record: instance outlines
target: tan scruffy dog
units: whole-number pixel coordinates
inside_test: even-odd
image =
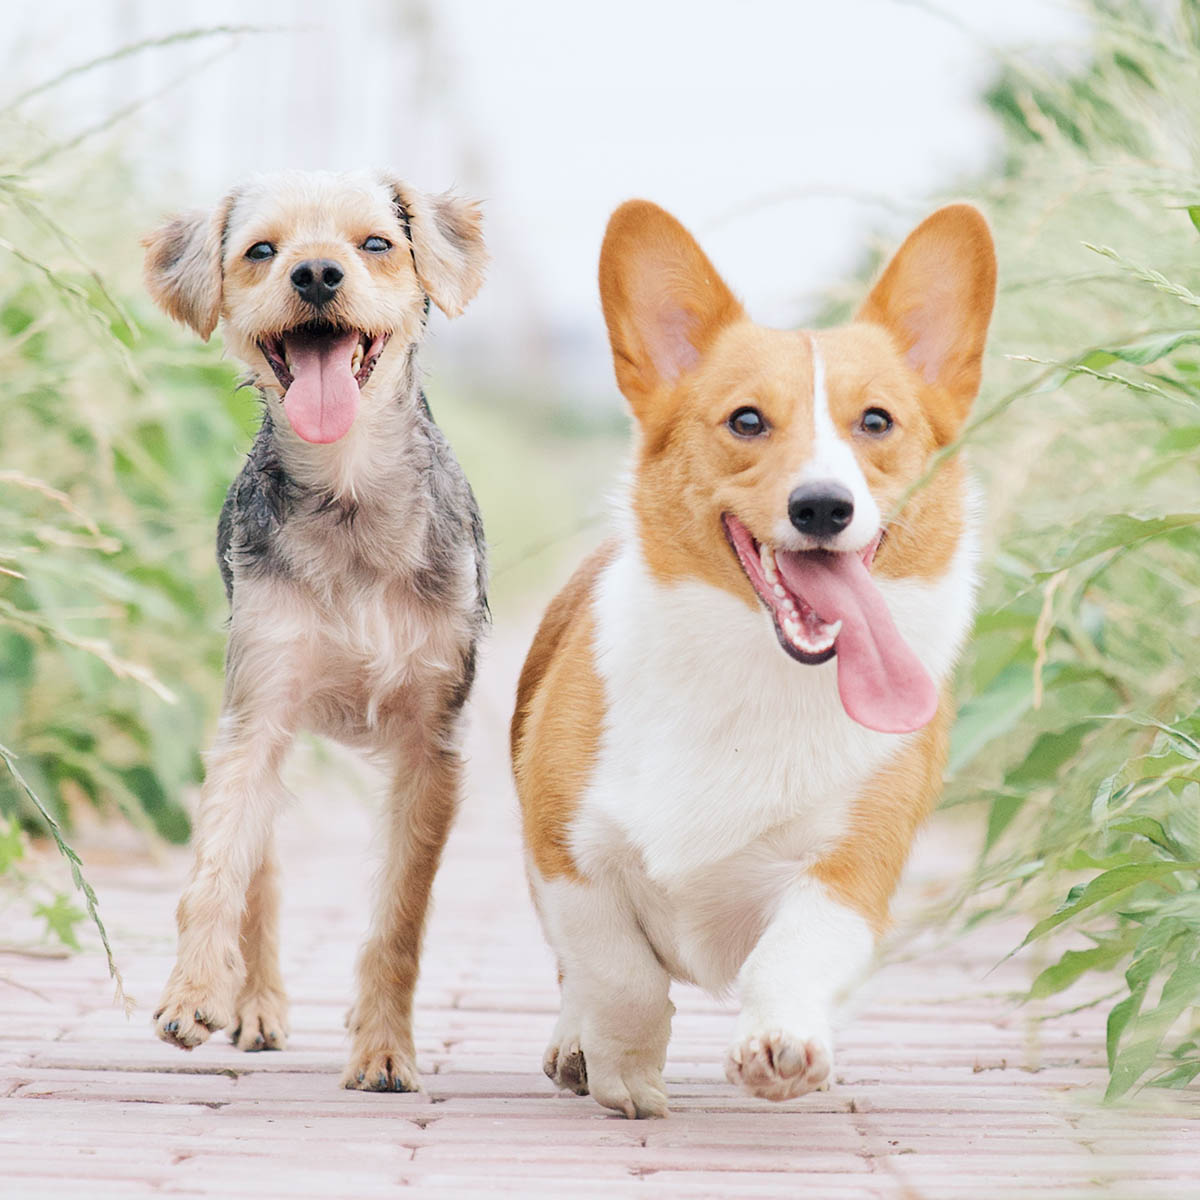
[[[485,259],[477,207],[448,194],[430,198],[383,174],[288,173],[261,177],[231,192],[214,211],[175,218],[146,239],[146,284],[159,305],[207,339],[222,318],[226,345],[246,366],[265,403],[262,428],[221,512],[217,548],[231,607],[224,705],[196,820],[194,867],[178,908],[178,959],[154,1017],[158,1037],[187,1050],[227,1027],[240,1050],[282,1049],[287,1035],[287,1005],[278,962],[279,889],[271,826],[285,796],[278,773],[297,731],[311,729],[371,753],[394,773],[387,815],[386,857],[372,933],[359,960],[359,999],[349,1018],[354,1047],[342,1082],[349,1088],[407,1091],[419,1088],[411,1030],[411,1007],[429,891],[459,796],[459,719],[473,679],[476,643],[486,622],[484,546],[475,500],[421,393],[414,361],[431,300],[449,316],[457,315],[480,287]]]

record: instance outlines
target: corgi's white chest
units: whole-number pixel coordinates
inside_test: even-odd
[[[628,542],[601,577],[593,605],[597,669],[605,687],[606,713],[596,769],[573,826],[573,850],[583,870],[604,869],[623,848],[636,850],[649,881],[675,890],[774,831],[785,829],[789,859],[803,861],[825,853],[845,831],[852,802],[862,786],[908,739],[869,730],[847,718],[837,693],[837,659],[815,667],[797,663],[779,648],[768,617],[718,589],[696,582],[664,587],[651,577],[634,543]],[[939,682],[950,669],[971,617],[971,554],[964,551],[944,578],[934,583],[881,583],[899,630]]]

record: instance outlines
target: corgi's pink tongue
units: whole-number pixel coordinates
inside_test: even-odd
[[[288,334],[284,337],[293,380],[284,397],[284,410],[295,432],[306,441],[313,443],[332,443],[345,435],[355,418],[359,397],[359,388],[351,368],[352,357],[360,339],[359,333],[352,331],[332,337],[317,337],[300,333]]]
[[[853,720],[873,730],[890,733],[910,733],[927,725],[937,711],[938,693],[934,681],[900,635],[883,598],[860,555],[852,553],[803,552],[776,552],[777,568],[790,589],[804,600],[826,623],[843,622],[836,641],[839,693],[846,712]]]

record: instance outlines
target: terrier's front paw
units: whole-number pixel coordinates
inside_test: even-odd
[[[341,1085],[345,1089],[404,1093],[421,1091],[421,1085],[412,1051],[393,1047],[389,1048],[373,1043],[369,1046],[360,1044],[357,1038],[350,1059],[341,1079]]]
[[[832,1049],[828,1041],[821,1037],[799,1037],[776,1029],[746,1037],[732,1046],[726,1058],[725,1071],[729,1081],[756,1096],[774,1101],[788,1100],[813,1090],[827,1088],[832,1070]]]
[[[560,1043],[554,1040],[548,1047],[543,1059],[543,1071],[559,1088],[571,1091],[578,1095],[587,1095],[589,1090],[588,1085],[587,1063],[580,1047],[578,1037],[567,1039]]]
[[[287,1039],[287,997],[280,991],[265,991],[249,994],[243,994],[237,1002],[235,1019],[230,1036],[237,1049],[249,1052],[286,1049]]]
[[[182,1049],[190,1050],[206,1041],[212,1033],[230,1025],[234,1019],[233,1006],[226,987],[209,985],[204,986],[170,980],[153,1018],[156,1033],[159,1038]]]

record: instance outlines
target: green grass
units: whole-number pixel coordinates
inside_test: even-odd
[[[1048,941],[1049,963],[1033,982],[1030,997],[1043,999],[1080,984],[1080,995],[1118,990],[1107,1019],[1111,1099],[1142,1085],[1183,1086],[1200,1073],[1200,603],[1200,170],[1200,9],[1187,0],[1159,10],[1094,3],[1092,61],[1074,73],[1021,60],[1007,62],[987,99],[1006,136],[1002,175],[973,190],[995,224],[1002,275],[986,385],[967,445],[988,494],[986,578],[982,609],[962,678],[963,701],[954,736],[947,804],[984,808],[979,863],[962,910],[968,926],[990,914],[1028,913],[1028,943]]]

